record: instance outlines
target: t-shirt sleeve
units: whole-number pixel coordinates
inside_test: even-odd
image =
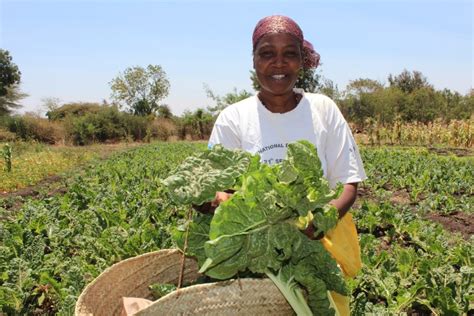
[[[367,178],[359,151],[349,126],[336,104],[331,100],[327,114],[328,124],[328,134],[326,144],[327,178],[331,187],[334,187],[339,181],[343,184],[361,182]]]
[[[221,112],[216,121],[214,125],[209,139],[208,146],[210,148],[216,144],[220,144],[224,147],[228,149],[240,149],[241,147],[240,133],[237,127],[237,118],[225,112]]]

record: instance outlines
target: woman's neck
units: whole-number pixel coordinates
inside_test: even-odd
[[[301,95],[296,93],[292,91],[291,93],[279,96],[268,95],[264,93],[258,93],[258,97],[262,103],[270,112],[277,113],[283,113],[288,112],[294,109],[297,105],[300,99]]]

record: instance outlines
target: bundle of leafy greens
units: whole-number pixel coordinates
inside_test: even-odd
[[[270,166],[259,163],[260,158],[241,151],[227,150],[218,145],[196,157],[189,158],[164,183],[168,186],[171,199],[177,203],[199,204],[213,200],[216,191],[235,190],[231,198],[219,205],[213,216],[196,214],[189,225],[187,254],[197,257],[201,272],[213,278],[222,280],[231,278],[242,272],[248,272],[267,275],[277,286],[298,315],[335,315],[328,291],[334,291],[347,296],[344,279],[335,261],[318,240],[311,240],[301,231],[314,224],[316,235],[327,232],[335,226],[338,218],[338,210],[327,203],[339,195],[342,190],[341,184],[333,191],[324,177],[315,146],[305,140],[288,144],[286,159],[280,164]],[[184,244],[185,235],[182,230],[174,233],[178,246]],[[306,300],[302,290],[308,295]]]

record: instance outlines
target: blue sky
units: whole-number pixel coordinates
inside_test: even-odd
[[[251,35],[256,22],[266,15],[281,14],[290,16],[302,27],[305,36],[320,54],[322,75],[334,81],[343,90],[350,80],[368,78],[387,82],[388,74],[399,74],[404,69],[421,71],[437,89],[447,88],[466,94],[473,86],[473,2],[451,0],[347,1],[289,1],[186,1],[64,0],[48,1],[0,0],[0,47],[9,51],[22,73],[22,90],[30,95],[22,101],[24,111],[43,111],[41,99],[49,97],[59,98],[63,102],[100,102],[105,99],[110,101],[110,81],[129,66],[162,65],[171,83],[170,95],[163,100],[175,114],[214,104],[206,95],[202,84],[207,83],[216,94],[223,95],[234,88],[252,91],[249,72],[252,67],[251,48]]]

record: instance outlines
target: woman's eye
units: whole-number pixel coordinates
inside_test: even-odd
[[[269,58],[273,57],[273,52],[267,51],[262,51],[264,52],[260,52],[259,55],[260,57],[265,58]]]
[[[297,52],[293,51],[289,51],[284,54],[288,57],[296,57],[298,55]]]

